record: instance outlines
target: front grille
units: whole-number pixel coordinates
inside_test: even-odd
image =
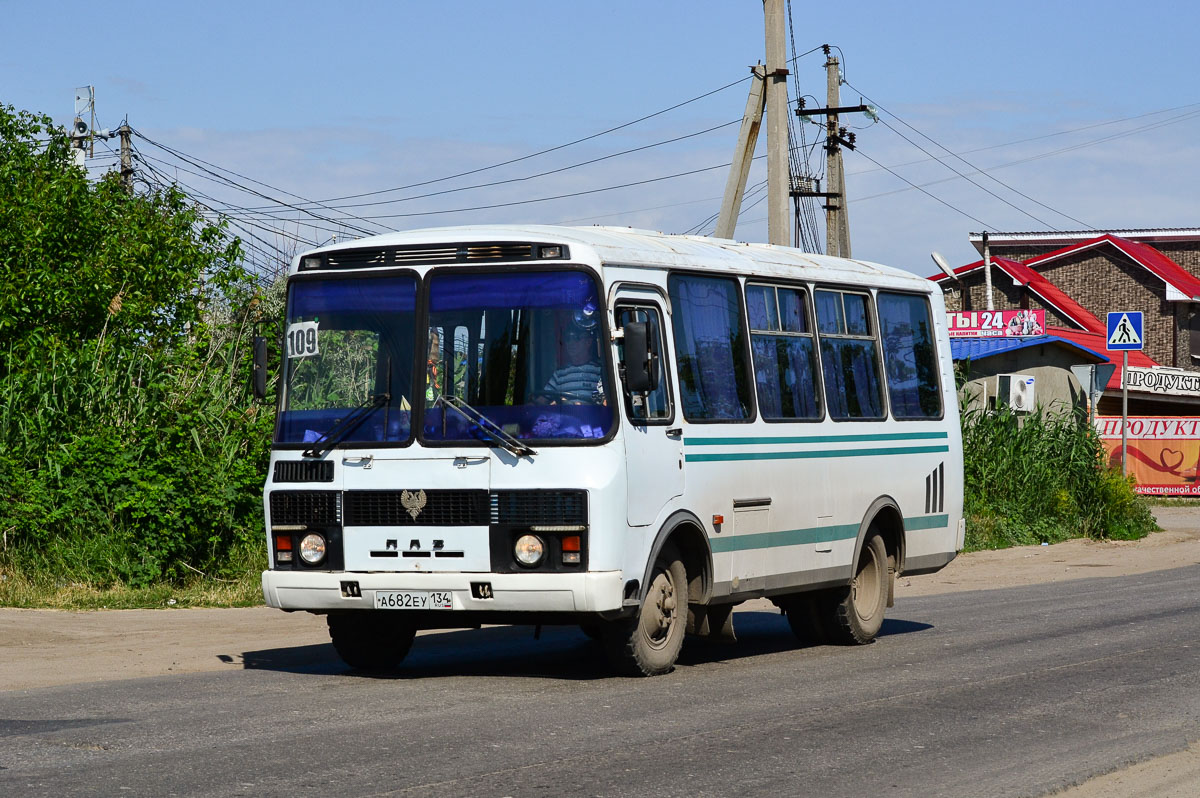
[[[526,242],[477,242],[464,244],[447,244],[413,245],[397,247],[341,250],[328,253],[322,268],[339,269],[465,263],[480,263],[537,260],[541,259],[541,244]],[[561,255],[554,259],[567,259],[569,255],[566,246],[561,246]]]
[[[586,491],[570,490],[526,490],[522,491],[495,491],[491,497],[491,514],[493,523],[516,525],[544,525],[587,524]]]
[[[334,474],[334,465],[332,461],[276,461],[274,468],[273,481],[277,483],[290,482],[332,482]]]
[[[341,493],[337,491],[275,491],[270,494],[271,520],[272,525],[289,524],[335,525],[341,522]]]
[[[488,493],[482,490],[446,490],[402,491],[350,491],[346,493],[345,522],[347,526],[486,526],[489,520]]]

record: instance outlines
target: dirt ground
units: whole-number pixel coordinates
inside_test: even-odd
[[[328,644],[324,619],[304,613],[286,613],[262,607],[239,609],[134,610],[76,612],[0,609],[0,690],[25,690],[76,683],[243,668],[242,652]],[[897,598],[1155,571],[1200,563],[1200,506],[1155,507],[1155,515],[1164,530],[1140,541],[1100,542],[1076,540],[1049,546],[1026,547],[961,555],[938,574],[900,578],[896,590]],[[1200,743],[1189,749],[1103,776],[1060,794],[1072,798],[1112,798],[1116,796],[1149,795],[1166,798],[1200,795]],[[742,609],[761,610],[773,607],[765,600],[742,604]]]

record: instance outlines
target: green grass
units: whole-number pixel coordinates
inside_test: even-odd
[[[967,519],[966,551],[1059,542],[1076,537],[1129,540],[1140,538],[1157,529],[1147,501],[1136,494],[1133,482],[1107,466],[1103,448],[1094,428],[1080,415],[1015,414],[1006,409],[997,412],[964,411],[963,420],[965,488],[964,514]]]
[[[216,608],[257,606],[262,604],[261,573],[266,565],[266,555],[245,553],[228,570],[229,578],[220,578],[199,574],[171,583],[162,581],[142,586],[133,586],[118,580],[101,585],[84,574],[76,578],[52,575],[44,571],[23,569],[9,561],[0,560],[0,607],[78,610],[212,607]]]

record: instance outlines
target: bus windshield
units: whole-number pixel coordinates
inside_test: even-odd
[[[415,312],[417,280],[414,276],[392,276],[377,278],[349,278],[293,281],[289,288],[288,313],[285,340],[284,390],[276,437],[278,443],[314,443],[359,407],[370,405],[334,433],[340,442],[405,442],[411,439],[411,394],[413,354],[415,350]]]
[[[614,422],[614,405],[603,341],[599,296],[594,278],[581,270],[492,273],[435,273],[429,284],[428,356],[425,379],[422,436],[427,442],[489,440],[493,437],[452,403],[438,400],[442,395],[462,401],[515,439],[567,442],[606,438]]]

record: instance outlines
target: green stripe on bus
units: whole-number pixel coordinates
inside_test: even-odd
[[[860,528],[860,524],[844,524],[815,527],[811,528],[710,538],[710,546],[713,553],[720,553],[830,542],[855,539]],[[949,516],[944,514],[911,518],[905,520],[904,525],[906,531],[940,528],[947,526]]]
[[[949,446],[920,446],[873,449],[815,450],[799,451],[743,452],[712,454],[685,454],[685,462],[704,462],[756,460],[803,459],[815,459],[913,454],[945,452],[949,451]]]
[[[916,531],[928,529],[945,528],[949,522],[949,517],[946,513],[941,515],[922,516],[905,519],[904,524],[905,531]]]
[[[751,534],[739,536],[711,538],[710,544],[713,554],[717,553],[829,542],[856,538],[859,530],[859,524],[844,524],[802,529]]]
[[[846,443],[903,440],[948,439],[948,432],[911,432],[909,433],[888,433],[845,435],[826,435],[783,437],[691,437],[684,440],[684,446],[730,446],[753,445],[818,443]]]

